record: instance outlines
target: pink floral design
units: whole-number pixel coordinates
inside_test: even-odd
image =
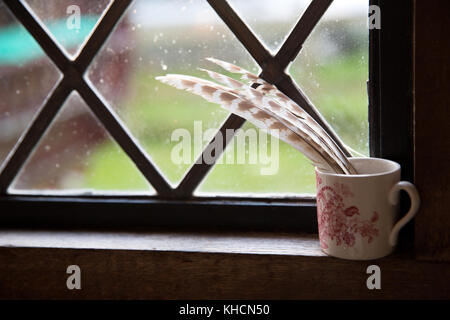
[[[325,249],[329,247],[325,240],[328,239],[335,240],[337,246],[344,244],[349,247],[355,246],[355,235],[359,233],[362,238],[367,238],[368,244],[372,242],[374,237],[378,236],[379,232],[375,225],[379,218],[379,214],[375,211],[370,220],[361,220],[359,210],[356,206],[352,206],[345,208],[344,202],[344,198],[350,198],[354,196],[349,187],[342,184],[334,184],[333,188],[329,186],[324,186],[319,189],[321,182],[318,177],[317,185],[319,190],[317,196],[317,204],[319,232],[321,247]]]
[[[354,214],[359,215],[359,209],[354,206],[353,206],[351,207],[350,207],[344,210],[344,214],[349,217],[356,215]]]
[[[353,197],[354,195],[351,191],[349,187],[343,184],[335,183],[333,186],[335,191],[343,196],[343,197],[348,198]]]

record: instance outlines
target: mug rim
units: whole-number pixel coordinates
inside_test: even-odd
[[[386,159],[373,157],[352,157],[348,159],[350,160],[348,161],[358,160],[372,160],[382,162],[389,163],[395,167],[391,170],[377,173],[354,174],[342,174],[330,172],[321,171],[319,168],[315,167],[315,172],[323,176],[329,176],[347,178],[363,178],[372,177],[385,176],[390,175],[397,172],[401,170],[401,168],[400,164],[394,161]]]

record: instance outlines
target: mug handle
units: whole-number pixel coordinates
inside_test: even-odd
[[[395,184],[390,191],[388,197],[389,201],[392,205],[396,205],[399,200],[399,193],[402,189],[407,192],[411,200],[411,205],[409,210],[407,214],[396,223],[391,231],[389,238],[389,244],[394,247],[397,243],[399,231],[415,216],[419,208],[420,204],[420,199],[419,194],[415,186],[411,182],[400,181]]]

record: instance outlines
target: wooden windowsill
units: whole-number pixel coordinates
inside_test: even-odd
[[[84,249],[117,250],[140,250],[186,252],[252,254],[285,255],[300,256],[323,257],[327,256],[320,249],[317,236],[305,234],[301,235],[265,233],[213,233],[159,232],[155,233],[141,232],[114,232],[70,231],[26,231],[14,230],[12,231],[0,231],[0,247],[10,247]]]
[[[6,231],[0,231],[0,299],[44,299],[48,298],[69,299],[322,299],[344,299],[441,298],[448,299],[450,295],[450,269],[448,264],[415,261],[412,257],[396,254],[374,261],[349,261],[328,257],[320,251],[317,235],[302,235],[267,233],[174,233],[63,231]],[[67,290],[65,283],[67,278],[66,267],[73,264],[79,265],[82,271],[82,290]],[[366,283],[368,276],[365,269],[372,264],[380,266],[382,274],[382,290],[368,290]]]

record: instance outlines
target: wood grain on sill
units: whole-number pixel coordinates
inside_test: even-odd
[[[0,231],[0,247],[29,247],[52,248],[89,249],[135,250],[171,251],[190,252],[225,253],[257,254],[288,255],[317,256],[325,256],[320,249],[317,235],[301,235],[266,233],[186,233],[163,233],[123,232],[53,231],[16,231]]]

